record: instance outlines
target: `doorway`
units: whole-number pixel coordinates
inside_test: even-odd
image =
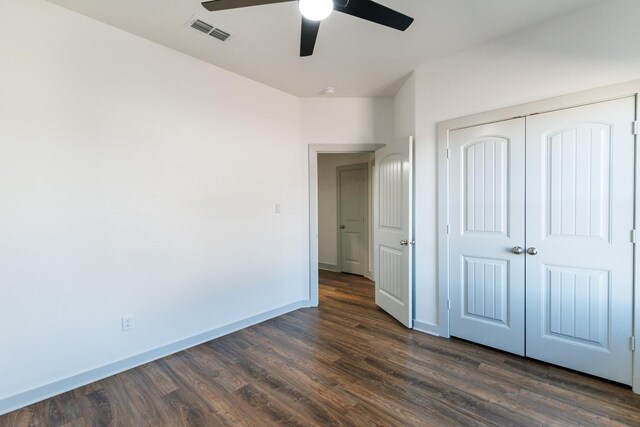
[[[362,276],[372,279],[372,249],[370,244],[372,232],[371,209],[372,189],[370,185],[374,152],[363,153],[324,153],[318,155],[318,222],[319,269]]]
[[[372,247],[368,262],[371,267],[370,274],[375,284],[375,304],[408,328],[413,328],[413,254],[415,242],[413,236],[413,138],[409,137],[386,145],[313,145],[309,147],[309,275],[310,279],[309,286],[310,306],[319,305],[320,230],[319,223],[326,218],[320,216],[319,205],[319,160],[322,154],[351,153],[373,153],[374,159],[371,175],[371,201],[372,209],[369,210],[373,225],[369,241]],[[339,228],[334,227],[337,246]],[[340,225],[337,221],[338,214],[336,194],[336,227]],[[338,180],[338,168],[332,174]]]

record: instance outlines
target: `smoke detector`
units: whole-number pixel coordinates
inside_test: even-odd
[[[325,87],[321,92],[322,95],[329,96],[333,95],[336,93],[336,89],[333,87]]]

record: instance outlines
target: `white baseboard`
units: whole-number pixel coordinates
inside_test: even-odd
[[[283,306],[227,325],[138,354],[94,369],[23,392],[15,395],[0,399],[0,415],[6,414],[13,411],[32,404],[88,384],[142,365],[169,355],[201,344],[276,317],[312,305],[308,299]]]
[[[293,310],[289,310],[292,311],[293,311],[300,308],[314,308],[319,306],[316,304],[312,304],[311,300],[303,300],[297,303],[295,303],[300,305],[299,307]],[[287,313],[283,313],[281,314],[285,314]],[[273,317],[278,317],[276,316],[275,316]]]
[[[419,332],[421,332],[429,334],[435,336],[440,336],[439,330],[439,326],[435,324],[426,322],[423,322],[418,320],[414,320],[414,325],[413,329]]]
[[[320,264],[319,262],[318,267],[320,270],[325,270],[335,272],[340,272],[340,270],[338,266],[333,264],[321,263]]]

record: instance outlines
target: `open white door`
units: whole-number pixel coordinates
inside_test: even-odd
[[[413,327],[413,279],[412,275],[413,247],[413,220],[412,216],[413,206],[413,139],[409,138],[394,144],[390,144],[376,151],[375,158],[374,221],[374,258],[376,291],[375,296],[376,304],[410,329]]]

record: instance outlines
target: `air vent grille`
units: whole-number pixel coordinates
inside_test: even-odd
[[[199,17],[195,16],[186,24],[190,27],[198,31],[208,35],[223,42],[227,40],[231,37],[231,34],[206,22]]]
[[[216,28],[211,31],[209,35],[213,37],[222,41],[226,41],[230,36],[230,34],[218,28]]]
[[[196,19],[196,20],[192,22],[191,27],[195,29],[204,33],[209,34],[214,28],[214,27],[198,19]]]

